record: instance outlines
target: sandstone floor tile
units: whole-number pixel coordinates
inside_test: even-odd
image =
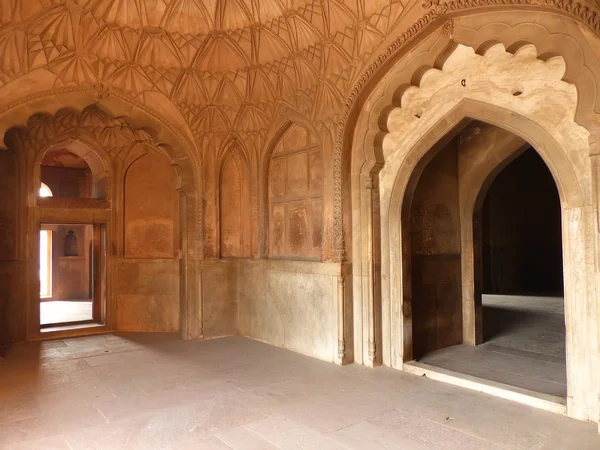
[[[51,448],[75,450],[180,448],[253,449],[353,448],[358,449],[400,448],[404,450],[439,449],[486,449],[535,450],[600,449],[600,439],[596,426],[396,370],[381,368],[373,370],[357,366],[340,367],[238,336],[208,341],[181,341],[170,335],[150,334],[127,334],[57,341],[48,347],[34,342],[15,346],[0,364],[0,416],[9,419],[0,423],[0,449],[25,448]]]
[[[392,411],[358,424],[336,432],[335,436],[339,437],[340,442],[350,443],[355,442],[359,438],[363,440],[364,448],[369,448],[373,445],[381,445],[385,448],[408,449],[470,450],[501,450],[503,447],[497,445],[466,433],[436,423],[424,418],[399,411]]]
[[[28,442],[20,443],[15,444],[8,447],[7,450],[74,450],[69,447],[63,435],[59,435]]]
[[[66,436],[67,443],[74,449],[113,449],[142,450],[158,448],[163,449],[175,449],[201,440],[220,430],[225,430],[259,420],[266,417],[259,412],[240,403],[233,399],[224,399],[220,400],[209,400],[189,405],[164,409],[156,412],[137,415],[131,418],[71,433]]]
[[[393,408],[386,403],[363,395],[348,392],[344,394],[330,395],[325,395],[320,397],[308,404],[302,404],[290,407],[286,406],[281,409],[282,414],[304,425],[323,433],[331,433],[369,418],[377,416],[385,412],[393,410]]]
[[[179,447],[177,447],[177,450],[232,450],[232,448],[222,441],[216,437],[212,436],[195,442],[186,443]]]
[[[84,407],[82,408],[67,409],[43,413],[39,416],[22,420],[0,424],[0,448],[19,443],[37,440],[47,437],[70,432],[71,431],[107,423],[105,419],[97,409],[92,407]]]
[[[311,449],[320,450],[335,450],[348,448],[343,445],[312,429],[285,417],[272,417],[246,426],[264,439],[274,444],[278,447],[284,450],[295,450],[300,449],[307,450]]]
[[[243,426],[244,427],[237,427],[221,432],[216,433],[216,437],[217,437],[231,448],[235,450],[275,450],[281,448],[267,441],[248,428]]]
[[[41,412],[39,405],[36,398],[35,394],[30,393],[26,394],[7,396],[0,399],[0,423],[16,421],[39,416]]]

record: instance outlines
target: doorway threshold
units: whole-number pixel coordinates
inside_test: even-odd
[[[567,414],[566,400],[562,397],[546,394],[477,377],[452,371],[421,362],[413,361],[403,364],[403,371],[425,377],[457,386],[491,395],[497,397],[523,404],[536,408],[563,415]]]
[[[57,324],[53,326],[46,325],[40,328],[40,332],[45,333],[57,331],[71,330],[80,329],[99,327],[103,326],[102,324],[91,322],[87,322],[85,323],[61,324]]]
[[[77,324],[56,324],[58,326],[41,328],[37,336],[32,337],[32,340],[45,340],[60,339],[74,337],[79,337],[100,334],[110,333],[112,330],[104,324],[92,322]]]

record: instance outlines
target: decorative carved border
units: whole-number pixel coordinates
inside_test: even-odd
[[[425,0],[422,5],[428,12],[391,43],[363,73],[349,93],[341,118],[338,123],[338,129],[333,154],[334,185],[333,200],[333,251],[334,261],[340,262],[344,260],[343,214],[342,207],[342,169],[344,137],[350,115],[358,100],[369,83],[382,66],[398,53],[435,21],[445,16],[462,11],[487,7],[524,7],[545,8],[549,12],[554,12],[569,16],[589,27],[595,33],[600,35],[600,11],[574,0],[453,0],[445,2],[438,0]],[[452,28],[452,18],[444,26]]]
[[[10,142],[10,146],[21,151],[33,152],[40,158],[39,152],[56,142],[62,142],[69,139],[79,139],[83,137],[100,144],[101,148],[112,158],[123,158],[127,150],[136,143],[145,143],[155,147],[163,146],[147,130],[134,128],[124,117],[113,117],[94,105],[90,105],[81,112],[68,108],[61,109],[54,115],[41,113],[31,116],[25,128],[14,127],[7,131],[6,139]],[[109,129],[115,129],[109,137],[104,133]]]

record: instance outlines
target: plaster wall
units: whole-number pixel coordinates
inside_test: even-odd
[[[332,362],[337,361],[338,355],[337,321],[338,279],[344,268],[341,264],[316,262],[263,260],[241,260],[239,268],[239,300],[238,323],[240,334],[326,361]]]
[[[18,166],[15,155],[8,151],[0,151],[0,347],[8,343],[22,341],[25,337],[25,304],[22,300],[24,293],[25,277],[25,264],[21,261],[19,247],[19,214],[18,203],[19,199]]]
[[[91,267],[90,248],[92,241],[93,229],[92,225],[52,225],[50,226],[42,226],[42,228],[51,230],[53,235],[52,240],[52,295],[48,300],[86,300],[92,298],[90,279],[92,275]],[[78,256],[64,256],[65,238],[68,232],[72,230],[77,238]]]
[[[11,343],[24,341],[26,337],[26,330],[25,326],[26,316],[26,305],[23,299],[25,297],[24,282],[26,279],[26,263],[18,261],[0,261],[0,347]]]
[[[125,259],[116,264],[116,270],[117,278],[116,283],[117,289],[115,295],[117,302],[117,329],[124,331],[169,332],[180,331],[180,265],[178,260],[133,260]]]
[[[458,153],[460,218],[461,235],[463,322],[470,325],[463,327],[463,343],[479,344],[483,342],[482,327],[482,298],[483,286],[482,271],[475,268],[482,267],[482,233],[480,211],[484,196],[496,175],[511,161],[530,145],[524,139],[502,128],[481,122],[475,121],[460,133],[460,144]]]
[[[563,282],[560,209],[560,201],[553,178],[534,150],[530,149],[504,169],[494,181],[486,195],[481,212],[483,271],[483,292],[487,294],[508,294],[562,296],[563,290]]]
[[[91,198],[91,177],[92,175],[90,170],[74,168],[41,166],[41,181],[49,187],[54,197],[79,198]]]
[[[208,339],[237,334],[238,328],[238,278],[240,263],[237,259],[224,259],[220,260],[210,259],[202,262],[202,273],[201,277],[202,289],[202,308],[203,336]]]

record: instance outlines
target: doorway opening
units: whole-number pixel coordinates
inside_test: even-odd
[[[561,209],[559,194],[551,173],[535,149],[529,148],[499,173],[488,190],[481,210],[482,290],[483,322],[483,347],[502,355],[507,355],[503,370],[519,373],[517,369],[506,364],[514,359],[513,365],[526,361],[531,367],[528,373],[532,380],[521,383],[524,387],[561,397],[566,397],[566,332],[565,325],[562,250]]]
[[[557,187],[549,169],[535,150],[514,135],[508,141],[507,132],[491,125],[473,124],[449,138],[434,151],[434,156],[424,163],[413,188],[407,191],[409,224],[404,243],[409,249],[410,287],[408,291],[412,307],[412,357],[420,363],[489,382],[504,388],[541,394],[548,400],[563,404],[567,396],[562,254],[561,205]],[[473,173],[485,158],[490,162],[484,184],[473,183]],[[465,197],[477,198],[471,219],[464,216]],[[465,227],[472,227],[472,245],[465,245]],[[464,264],[468,260],[474,261],[474,273],[469,277]],[[475,139],[478,153],[473,152]],[[475,313],[468,318],[469,309]],[[466,294],[474,291],[474,298]],[[469,336],[477,336],[471,343]]]
[[[105,320],[105,226],[95,224],[76,224],[44,223],[40,225],[39,256],[40,292],[40,331],[44,332],[103,325]]]

